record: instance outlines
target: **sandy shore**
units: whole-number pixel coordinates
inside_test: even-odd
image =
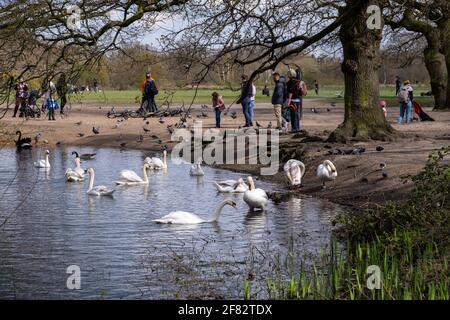
[[[397,110],[389,113],[388,119],[401,134],[394,142],[361,142],[344,145],[332,144],[320,141],[312,142],[302,142],[305,136],[288,134],[280,136],[280,152],[282,160],[295,156],[300,158],[306,165],[307,169],[302,188],[290,192],[298,192],[329,199],[333,201],[359,207],[371,204],[380,204],[388,200],[400,200],[410,189],[410,184],[404,184],[403,176],[417,173],[423,166],[429,153],[450,144],[450,112],[433,112],[428,107],[424,110],[434,118],[435,122],[415,122],[408,126],[395,124]],[[110,108],[104,105],[72,105],[66,116],[57,115],[56,120],[13,118],[10,110],[0,122],[1,146],[14,146],[15,134],[16,130],[21,130],[24,136],[34,137],[38,131],[42,136],[37,146],[41,146],[46,138],[50,148],[55,147],[57,142],[72,146],[120,147],[125,144],[125,148],[138,149],[157,152],[161,151],[163,146],[173,147],[167,125],[173,125],[179,121],[179,117],[164,117],[165,122],[161,124],[158,118],[139,119],[129,119],[119,123],[116,119],[107,119],[106,114]],[[324,138],[343,121],[344,113],[343,106],[332,107],[319,100],[306,100],[302,127],[309,135]],[[320,181],[315,177],[315,168],[325,159],[333,160],[338,169],[338,179],[322,191]],[[258,104],[255,109],[255,118],[262,127],[266,127],[270,122],[275,125],[272,107],[267,104]],[[243,124],[243,118],[240,106],[233,106],[231,111],[237,111],[237,119],[223,115],[222,125],[223,129],[231,129]],[[329,151],[336,148],[350,148],[354,146],[363,146],[367,151],[359,155],[329,155]],[[220,167],[232,170],[255,174],[259,174],[260,167],[256,165],[221,165]],[[205,110],[209,116],[201,118],[204,128],[214,128],[214,114],[210,108]],[[271,176],[258,177],[286,185],[283,172]],[[192,117],[187,121],[190,126],[202,111],[201,107],[197,106],[192,108]],[[379,165],[383,161],[387,166],[388,178],[382,178]],[[93,134],[92,127],[100,127],[100,134]],[[124,106],[115,110],[135,109],[135,106]],[[379,145],[385,149],[379,152],[374,149]],[[320,112],[314,114],[311,110],[312,106]],[[139,142],[141,134],[144,141]],[[151,130],[145,133],[144,128]]]

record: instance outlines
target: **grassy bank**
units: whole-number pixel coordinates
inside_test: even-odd
[[[126,104],[137,104],[140,100],[141,95],[139,90],[129,90],[125,91],[105,90],[106,91],[96,93],[94,92],[85,92],[78,95],[71,95],[72,102],[80,102],[88,104]],[[217,88],[215,89],[199,89],[194,100],[196,104],[210,104],[211,100],[211,92],[216,91],[222,94],[227,104],[233,103],[240,92],[227,89]],[[343,99],[336,96],[344,90],[343,86],[329,86],[320,89],[319,95],[316,95],[312,87],[310,89],[306,99],[312,99],[317,98],[340,103],[343,103]],[[166,91],[162,90],[157,97],[157,102],[161,104],[172,91],[173,93],[172,103],[176,104],[182,104],[180,103],[190,104],[195,95],[195,90],[186,90]],[[389,105],[397,105],[393,86],[380,86],[380,98],[388,101]],[[433,99],[429,97],[420,97],[420,92],[424,92],[429,89],[425,86],[415,87],[417,99],[421,102],[431,106]],[[258,88],[257,93],[257,102],[262,103],[269,103],[271,97],[263,96],[261,92],[262,88]],[[272,93],[272,87],[270,86],[270,90]]]
[[[267,291],[271,298],[278,299],[380,299],[405,300],[412,299],[423,300],[450,300],[450,204],[448,200],[450,195],[450,169],[449,164],[450,148],[447,147],[436,153],[432,154],[422,172],[413,177],[404,177],[414,182],[415,186],[408,199],[402,203],[388,203],[384,206],[362,212],[341,213],[335,220],[337,226],[336,235],[341,241],[334,240],[328,250],[320,257],[319,261],[307,267],[301,266],[297,274],[292,276],[289,281],[277,279],[267,279]],[[253,290],[247,279],[244,283],[244,298],[251,298]],[[378,270],[380,283],[375,281]]]

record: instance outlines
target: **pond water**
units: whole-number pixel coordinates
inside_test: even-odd
[[[121,151],[114,149],[81,148],[80,153],[97,152],[96,160],[82,161],[82,168],[93,167],[96,171],[96,185],[103,184],[116,188],[115,197],[93,197],[86,194],[88,179],[80,183],[66,183],[64,176],[64,169],[75,166],[70,152],[76,149],[67,147],[52,150],[50,157],[51,169],[47,172],[34,168],[32,163],[44,157],[43,149],[25,150],[19,153],[14,149],[0,149],[0,298],[39,299],[91,299],[95,298],[116,299],[203,298],[242,298],[243,280],[251,275],[251,285],[257,297],[263,298],[266,278],[281,270],[280,266],[295,272],[296,264],[289,265],[282,256],[294,251],[298,263],[305,255],[314,254],[328,244],[330,232],[330,217],[339,210],[338,206],[325,201],[308,197],[298,197],[277,205],[270,202],[265,214],[249,214],[241,195],[218,194],[211,182],[226,179],[235,179],[246,175],[205,167],[205,176],[201,178],[189,176],[189,165],[169,165],[167,172],[149,172],[150,185],[146,186],[113,187],[121,169],[131,169],[142,175],[141,167],[146,154],[140,151]],[[213,213],[218,203],[227,198],[233,198],[237,203],[238,209],[226,206],[218,222],[191,226],[154,224],[151,220],[177,210],[190,211],[206,219]],[[79,266],[81,273],[81,289],[69,290],[66,284],[69,275],[66,269],[72,265]],[[281,188],[262,181],[256,181],[257,187],[272,191]]]

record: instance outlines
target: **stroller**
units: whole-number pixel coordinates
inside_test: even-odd
[[[416,101],[414,101],[414,111],[419,117],[421,121],[435,121],[434,119],[429,116],[429,115],[424,112],[422,106]]]
[[[21,107],[20,111],[23,116],[27,118],[40,118],[41,114],[41,110],[40,109],[37,105],[37,100],[39,95],[39,91],[37,89],[33,89],[28,95],[27,102]]]

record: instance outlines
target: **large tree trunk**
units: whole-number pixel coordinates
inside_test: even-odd
[[[450,110],[450,50],[447,55],[446,53],[446,59],[447,75],[447,83],[446,98],[445,110]],[[445,45],[449,45],[448,43]]]
[[[430,48],[432,47],[427,47],[424,51],[424,61],[430,77],[430,82],[431,88],[434,98],[435,104],[434,109],[446,109],[446,101],[448,94],[448,90],[446,90],[446,86],[448,89],[447,80],[447,73],[445,65],[446,64],[444,56],[436,49]]]
[[[369,139],[384,140],[389,139],[395,132],[384,117],[382,110],[379,106],[379,80],[378,71],[381,64],[380,51],[380,44],[382,37],[382,31],[377,29],[373,30],[368,29],[367,22],[369,15],[366,13],[367,9],[367,5],[362,7],[358,13],[351,19],[347,19],[342,25],[340,29],[340,40],[342,44],[344,56],[344,60],[341,67],[345,77],[345,117],[344,121],[330,136],[330,141],[336,141],[345,142],[349,140],[365,140]],[[368,5],[379,5],[379,0],[370,0]]]

